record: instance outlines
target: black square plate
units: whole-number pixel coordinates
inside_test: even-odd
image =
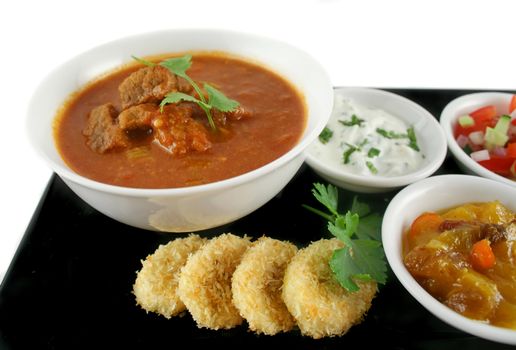
[[[155,250],[158,245],[183,235],[151,232],[130,227],[112,220],[93,209],[76,196],[58,177],[53,175],[0,288],[0,349],[86,349],[109,348],[158,348],[165,349],[202,343],[212,346],[237,347],[289,346],[304,348],[402,348],[433,349],[479,348],[500,349],[510,347],[481,339],[454,329],[433,316],[408,294],[391,272],[387,284],[381,288],[362,324],[353,327],[344,337],[313,340],[295,331],[275,336],[258,336],[248,331],[245,324],[232,330],[220,331],[198,329],[189,315],[168,320],[153,314],[147,314],[136,305],[132,291],[136,271],[141,267],[140,261]],[[304,165],[286,188],[263,207],[237,222],[200,233],[209,237],[225,232],[256,237],[264,235],[287,240],[302,246],[329,235],[322,220],[303,209],[300,204],[317,205],[311,195],[312,183],[323,181]],[[443,107],[452,99],[472,91],[444,90],[397,90],[392,91],[419,103],[435,116],[439,116]],[[395,192],[378,195],[358,195],[359,199],[367,202],[377,211],[382,213]],[[447,159],[438,173],[460,173],[453,160]],[[340,198],[350,206],[354,193],[340,190]]]

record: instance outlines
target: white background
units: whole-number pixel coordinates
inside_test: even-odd
[[[0,280],[5,272],[52,172],[37,158],[26,139],[24,124],[27,104],[37,84],[56,66],[83,51],[100,44],[127,35],[161,29],[195,27],[224,28],[261,34],[287,41],[309,52],[325,66],[334,84],[348,86],[512,89],[516,89],[516,0],[433,0],[429,1],[403,0],[246,0],[120,1],[3,1],[0,10],[0,115],[2,120],[0,138]]]

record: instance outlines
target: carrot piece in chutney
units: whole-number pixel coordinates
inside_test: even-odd
[[[483,271],[492,268],[495,264],[495,256],[491,247],[490,243],[488,239],[483,239],[473,244],[470,254],[470,260],[473,267],[477,270]]]
[[[439,233],[439,227],[444,220],[439,214],[432,212],[425,212],[415,219],[410,228],[409,235],[409,245],[412,247],[428,242],[431,238]]]

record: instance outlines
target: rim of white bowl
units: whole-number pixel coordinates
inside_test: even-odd
[[[200,35],[205,33],[246,37],[269,42],[269,43],[283,46],[295,51],[309,61],[313,62],[313,66],[317,68],[317,74],[329,83],[327,88],[332,92],[328,94],[331,101],[326,101],[329,108],[326,118],[322,117],[311,132],[302,136],[298,143],[287,152],[271,162],[249,172],[223,180],[195,186],[158,189],[135,188],[112,185],[96,181],[83,176],[66,167],[56,163],[37,147],[33,140],[29,137],[32,147],[50,166],[58,175],[85,187],[104,192],[135,197],[147,197],[180,196],[213,191],[235,186],[251,181],[268,173],[284,165],[296,157],[302,155],[304,151],[314,139],[318,136],[325,126],[331,114],[333,103],[333,87],[329,75],[320,63],[314,57],[303,50],[291,44],[269,37],[246,32],[220,29],[200,28],[193,28],[189,29],[177,29],[153,31],[122,37],[91,48],[74,56],[63,62],[48,73],[34,91],[39,91],[49,78],[63,66],[93,51],[126,41],[138,40],[157,35],[178,35],[185,33]],[[26,130],[29,130],[30,115],[29,111],[35,97],[34,94],[28,105],[26,120]],[[264,62],[264,66],[274,69],[268,65]],[[255,64],[261,62],[254,60]],[[276,72],[281,76],[281,72]],[[31,132],[26,132],[27,136]],[[246,56],[238,55],[244,58]],[[53,147],[56,147],[54,142]]]
[[[447,140],[448,146],[454,157],[459,159],[470,170],[477,175],[504,183],[512,186],[516,186],[516,181],[511,180],[495,173],[483,167],[466,154],[459,146],[453,135],[453,127],[460,116],[456,114],[456,110],[461,106],[467,102],[486,97],[486,98],[493,99],[503,97],[510,99],[513,94],[504,92],[496,92],[481,92],[473,93],[461,96],[449,102],[445,107],[441,113],[440,119],[440,123],[444,131]]]
[[[337,87],[334,89],[342,89],[352,91],[356,91],[387,96],[408,104],[418,111],[422,117],[428,120],[433,129],[432,133],[435,133],[435,137],[441,138],[441,142],[438,142],[439,148],[436,152],[434,157],[423,167],[415,171],[405,175],[389,177],[375,176],[366,176],[338,171],[329,165],[306,152],[307,156],[306,160],[309,165],[328,176],[350,184],[378,188],[393,188],[403,186],[425,178],[433,174],[442,164],[446,157],[447,148],[445,135],[436,118],[422,106],[411,100],[395,93],[375,88],[359,87]]]
[[[515,188],[493,180],[471,175],[450,174],[430,177],[410,185],[400,191],[390,202],[385,212],[382,224],[382,242],[389,265],[400,282],[411,295],[432,314],[446,323],[467,333],[497,342],[516,345],[516,331],[491,325],[470,319],[457,313],[440,302],[425,290],[413,277],[408,271],[403,263],[402,253],[402,237],[405,232],[398,232],[398,227],[402,226],[400,210],[408,205],[424,191],[445,187],[462,186],[466,183],[473,188],[485,186],[496,187],[503,191],[516,192]]]

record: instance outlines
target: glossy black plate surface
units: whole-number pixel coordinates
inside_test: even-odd
[[[136,305],[131,291],[136,272],[141,266],[140,261],[155,250],[158,245],[181,235],[144,231],[121,224],[99,213],[80,199],[54,174],[36,211],[0,288],[0,349],[38,349],[157,348],[164,349],[199,345],[233,347],[291,346],[297,348],[325,348],[440,349],[502,349],[511,347],[484,340],[456,330],[433,316],[408,294],[391,272],[388,284],[382,287],[364,321],[353,328],[343,337],[314,340],[302,336],[296,331],[271,337],[253,335],[245,325],[226,331],[199,330],[189,315],[168,320],[153,314],[147,314]],[[325,222],[301,207],[304,203],[317,206],[310,193],[313,182],[323,181],[304,165],[297,175],[282,192],[260,209],[237,222],[201,233],[208,237],[227,232],[258,237],[264,234],[276,238],[289,240],[301,246],[329,235],[325,231]],[[472,91],[444,90],[391,90],[420,104],[437,117],[449,100]],[[359,199],[368,202],[376,211],[383,212],[395,192],[378,195],[358,195]],[[437,173],[457,173],[461,172],[449,157]],[[351,203],[354,193],[341,190],[340,196],[344,209]]]

